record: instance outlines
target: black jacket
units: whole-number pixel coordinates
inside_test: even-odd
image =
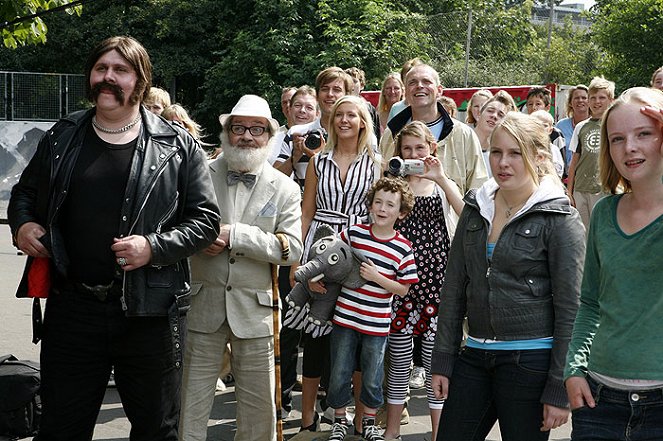
[[[387,124],[387,125],[391,132],[391,136],[395,138],[402,128],[412,120],[412,110],[411,106],[407,106],[406,108],[394,116]],[[440,102],[437,102],[437,109],[441,116],[443,123],[443,128],[437,140],[438,142],[446,138],[451,132],[454,126],[453,120]]]
[[[467,316],[470,335],[475,338],[507,341],[554,337],[547,383],[542,395],[542,402],[560,407],[568,405],[562,377],[566,354],[578,305],[585,251],[585,234],[578,212],[571,206],[561,187],[551,182],[542,182],[534,197],[532,205],[526,204],[525,209],[504,226],[496,243],[491,262],[487,260],[486,247],[490,224],[481,213],[482,201],[486,201],[498,185],[491,179],[478,190],[470,190],[464,199],[466,204],[460,217],[450,251],[441,298],[438,320],[438,327],[432,359],[431,372],[450,377],[461,345],[463,320]]]
[[[204,153],[195,140],[184,130],[169,123],[141,107],[143,127],[133,156],[123,204],[121,210],[120,237],[136,234],[145,236],[151,247],[152,259],[149,265],[124,273],[123,294],[123,306],[128,316],[165,316],[175,301],[182,311],[189,305],[190,283],[188,256],[203,249],[216,239],[219,232],[219,212]],[[14,239],[20,226],[27,222],[35,222],[46,228],[52,263],[51,268],[56,273],[55,281],[66,279],[68,257],[58,227],[59,210],[66,198],[70,177],[82,145],[85,132],[96,110],[92,109],[73,113],[60,120],[42,138],[33,157],[12,191],[8,212],[9,221]],[[27,297],[27,273],[32,262],[30,257],[17,293],[18,297]]]

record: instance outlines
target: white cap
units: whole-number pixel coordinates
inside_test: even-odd
[[[261,97],[249,94],[242,96],[229,114],[223,114],[219,116],[219,120],[223,129],[225,128],[225,124],[229,117],[235,116],[256,117],[262,117],[267,119],[270,126],[270,130],[272,137],[278,131],[279,125],[278,121],[272,118],[271,110],[267,101]]]

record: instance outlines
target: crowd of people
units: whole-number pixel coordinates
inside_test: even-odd
[[[152,67],[146,49],[131,37],[112,37],[97,45],[86,64],[89,98],[95,107],[63,118],[44,137],[12,193],[8,212],[14,243],[29,257],[17,296],[47,298],[43,322],[35,316],[35,331],[41,343],[43,421],[36,441],[90,440],[109,376],[113,375],[131,426],[130,440],[205,441],[214,395],[229,366],[236,390],[236,441],[277,440],[278,423],[293,411],[292,392],[297,386],[298,347],[303,348],[300,431],[319,431],[321,420],[331,424],[330,441],[341,441],[352,433],[367,441],[399,440],[413,374],[421,375],[427,395],[432,439],[439,441],[483,441],[497,421],[504,441],[545,440],[573,414],[572,440],[662,440],[663,432],[663,347],[653,340],[663,328],[659,265],[663,249],[663,92],[663,67],[653,74],[650,88],[634,86],[615,99],[615,84],[601,76],[569,90],[565,117],[555,124],[549,89],[533,86],[521,110],[507,91],[478,90],[468,102],[466,123],[457,119],[457,104],[445,97],[437,70],[416,57],[384,78],[377,108],[360,96],[366,80],[362,69],[329,67],[318,73],[314,84],[283,88],[280,105],[287,122],[280,126],[263,97],[242,95],[230,112],[219,115],[221,145],[206,155],[201,147],[201,128],[164,90],[151,86]],[[327,251],[321,230],[350,246],[361,284],[341,286],[332,314],[322,321],[312,318],[312,305],[290,306],[287,295],[296,282],[323,298],[331,287],[323,276],[301,280],[302,270]],[[334,266],[343,256],[330,254],[324,265]]]

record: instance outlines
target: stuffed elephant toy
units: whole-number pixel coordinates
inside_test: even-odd
[[[341,286],[356,288],[363,286],[367,281],[360,276],[360,264],[367,261],[365,257],[355,251],[346,243],[340,239],[328,225],[321,225],[314,234],[314,242],[309,251],[307,263],[299,267],[295,273],[296,284],[286,298],[290,306],[299,311],[308,301],[310,306],[308,320],[317,326],[330,325],[336,301],[341,291]],[[308,281],[323,281],[327,292],[323,294],[310,291]]]

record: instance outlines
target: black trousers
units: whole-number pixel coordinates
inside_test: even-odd
[[[282,399],[282,407],[289,411],[292,409],[292,391],[297,379],[298,346],[300,342],[302,331],[282,326],[279,333],[280,341],[281,383]],[[282,307],[281,316],[283,319],[289,308],[289,306],[285,299],[291,289],[289,280],[290,266],[280,266],[278,275],[279,279],[279,293]]]
[[[51,294],[46,306],[41,354],[42,383],[41,394],[43,409],[40,431],[35,441],[91,441],[111,370],[114,366],[115,379],[125,412],[131,424],[130,441],[178,440],[182,362],[180,358],[186,325],[185,318],[171,312],[171,317],[125,317],[118,297],[102,301],[91,295],[69,290]]]

